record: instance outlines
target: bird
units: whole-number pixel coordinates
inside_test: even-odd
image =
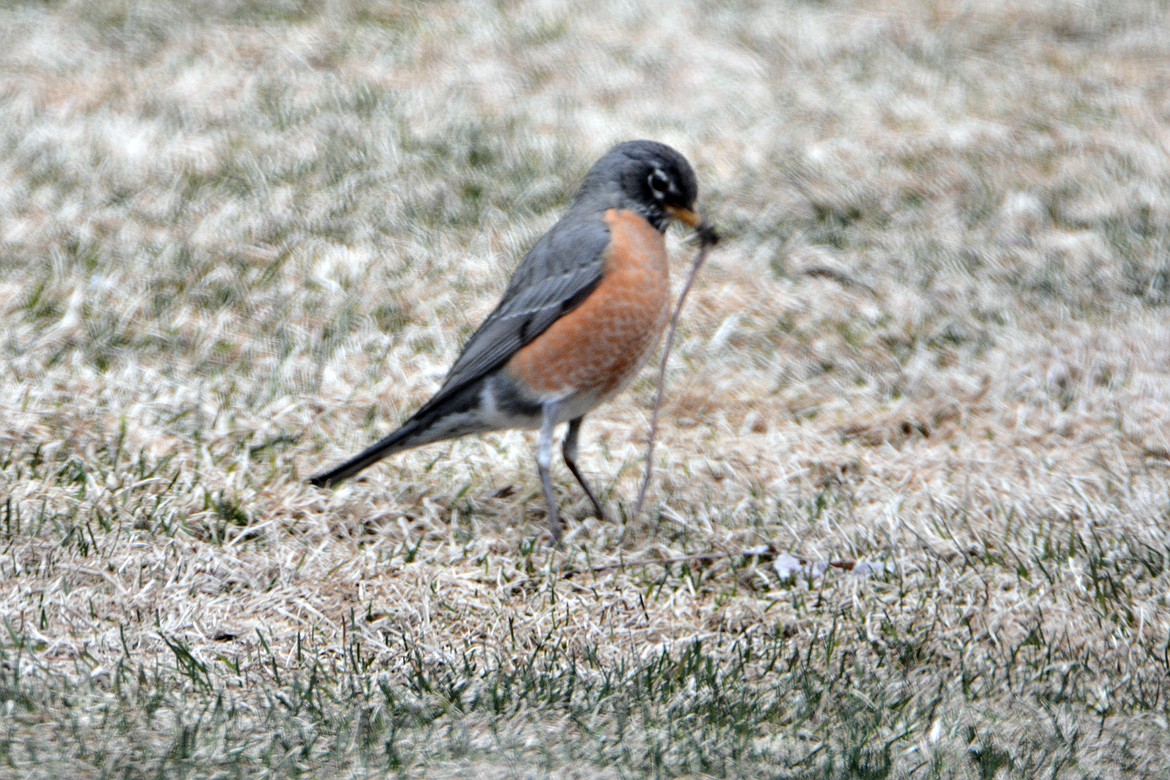
[[[465,344],[436,393],[392,433],[345,462],[308,480],[315,487],[332,487],[390,455],[435,442],[497,430],[538,429],[537,468],[547,508],[548,529],[555,544],[561,543],[562,527],[550,472],[556,426],[568,423],[562,443],[563,460],[602,520],[608,515],[577,465],[578,443],[584,417],[628,386],[656,347],[670,315],[670,274],[665,232],[674,219],[697,231],[701,241],[712,244],[719,240],[715,230],[697,211],[698,185],[693,167],[681,153],[664,143],[635,139],[612,147],[587,172],[566,213],[530,248],[518,265],[499,302]]]

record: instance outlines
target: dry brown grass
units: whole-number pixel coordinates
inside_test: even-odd
[[[1170,768],[1170,45],[1165,2],[603,3],[572,14],[561,3],[453,4],[138,3],[113,0],[0,9],[0,535],[0,776],[340,774],[766,774],[789,777],[1158,777]],[[531,433],[499,434],[404,454],[334,494],[306,487],[303,477],[381,435],[428,396],[529,243],[552,222],[586,166],[614,141],[649,136],[676,145],[697,165],[704,209],[726,233],[690,297],[672,363],[648,516],[600,524],[561,474],[569,527],[564,551],[546,549]],[[581,461],[619,515],[636,494],[654,380],[649,370],[629,394],[589,419]],[[782,552],[809,562],[786,580],[774,565]],[[871,577],[825,564],[864,560]],[[672,238],[681,277],[690,250]]]

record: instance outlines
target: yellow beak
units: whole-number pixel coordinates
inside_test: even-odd
[[[671,216],[679,220],[692,228],[698,228],[702,221],[701,216],[695,211],[682,207],[667,204],[666,209]]]
[[[704,246],[713,246],[720,241],[720,237],[712,225],[705,222],[697,212],[683,207],[667,205],[666,209],[671,216],[697,230],[700,240]]]

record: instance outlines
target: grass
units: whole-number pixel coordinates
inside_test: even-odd
[[[53,3],[0,8],[0,777],[438,776],[1162,777],[1170,767],[1167,732],[1170,667],[1170,171],[1165,3],[688,3],[663,9],[615,2],[575,15],[549,4],[353,3]],[[427,398],[527,247],[555,220],[587,166],[611,144],[634,136],[662,139],[686,153],[699,171],[702,210],[726,233],[688,301],[668,375],[655,476],[644,517],[628,517],[640,478],[654,371],[588,421],[581,462],[620,522],[597,522],[564,472],[556,477],[568,523],[564,550],[547,549],[531,433],[503,433],[407,452],[335,493],[310,489],[303,477],[373,441]],[[694,247],[671,235],[680,280]]]

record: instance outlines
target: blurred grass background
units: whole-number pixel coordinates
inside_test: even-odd
[[[170,3],[110,2],[7,3],[0,8],[0,348],[0,775],[35,777],[321,775],[763,775],[787,777],[1163,777],[1170,766],[1166,695],[1170,656],[1170,42],[1166,2],[682,2]],[[689,302],[671,366],[649,516],[599,524],[561,472],[569,542],[562,553],[545,549],[531,433],[507,433],[436,446],[393,459],[336,494],[306,488],[302,477],[374,440],[426,399],[529,245],[556,219],[587,167],[613,143],[638,136],[672,143],[696,165],[703,209],[726,233]],[[589,421],[581,462],[622,518],[636,490],[653,387],[651,372]],[[809,562],[795,574],[775,565],[783,552]],[[679,278],[692,248],[671,237]]]

